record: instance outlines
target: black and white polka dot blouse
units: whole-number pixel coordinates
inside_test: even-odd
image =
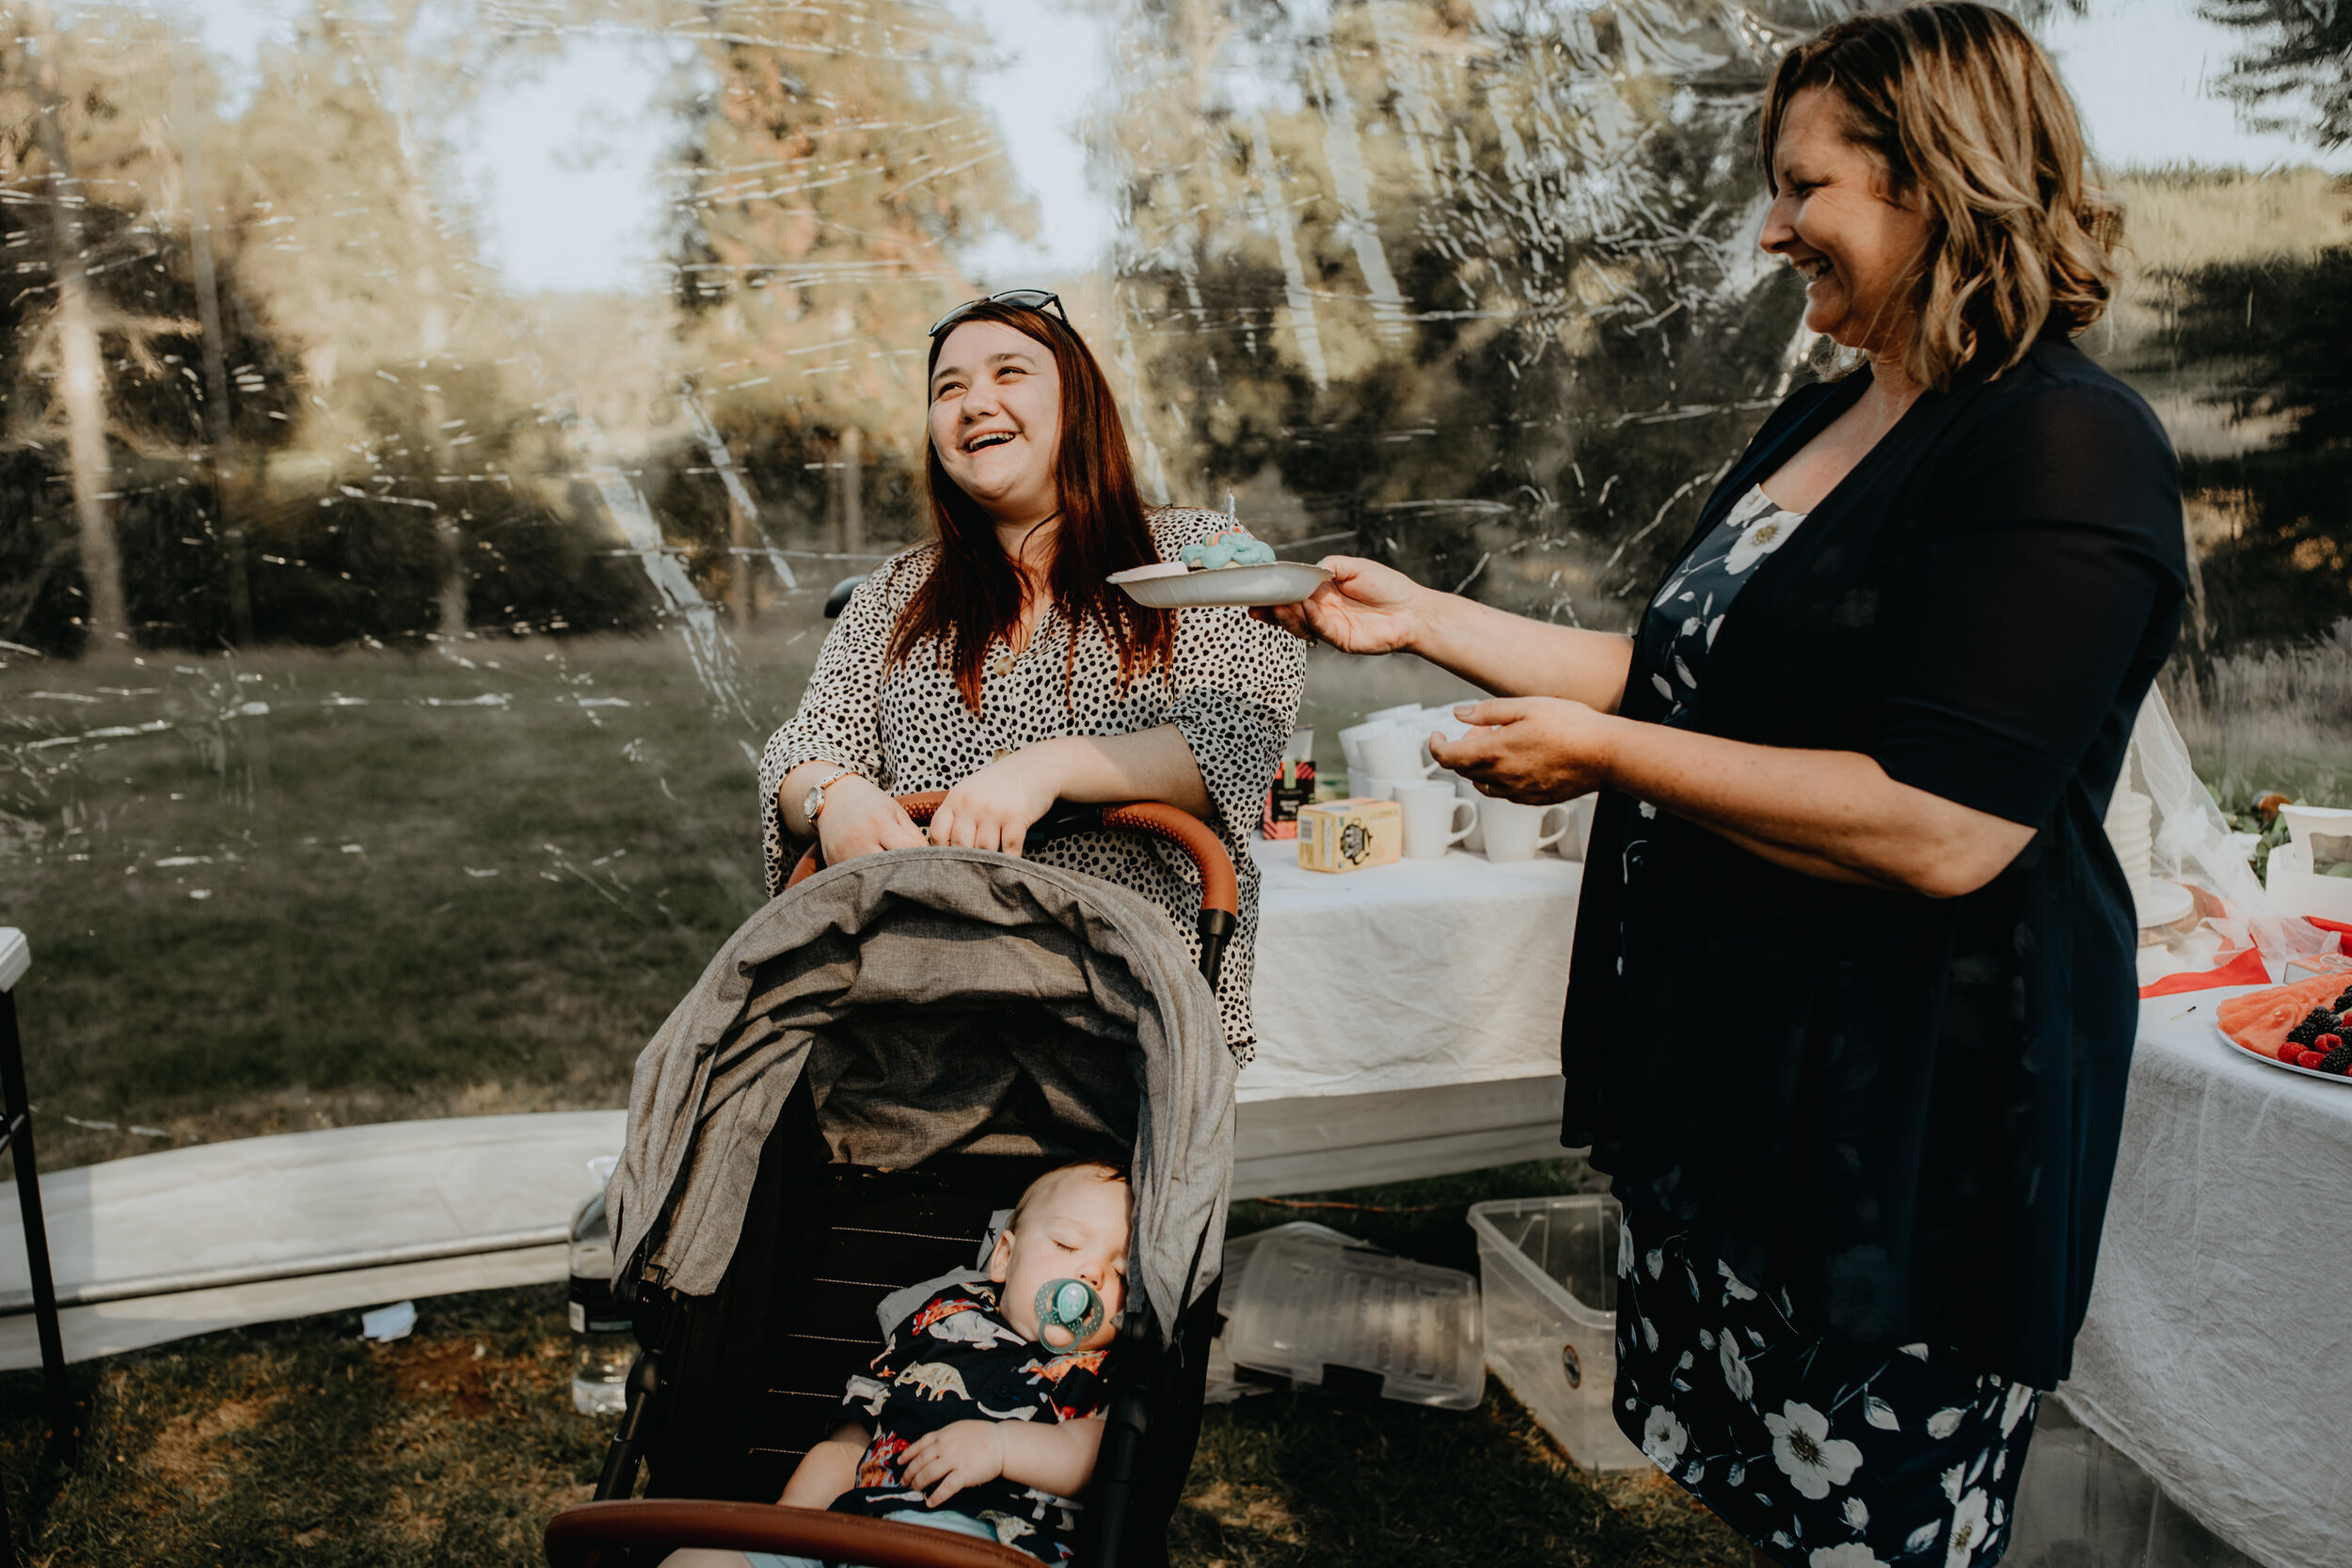
[[[1303,681],[1304,644],[1237,608],[1179,611],[1172,668],[1120,688],[1117,657],[1097,630],[1080,638],[1065,692],[1072,626],[1057,609],[1048,608],[1025,649],[1016,653],[1001,639],[992,643],[984,671],[982,713],[967,709],[947,669],[921,655],[884,672],[890,630],[934,563],[934,546],[927,543],[892,557],[858,588],[826,640],[796,716],[769,740],[759,772],[766,886],[775,895],[803,847],[784,832],[775,794],[786,773],[818,758],[850,768],[893,795],[948,788],[1005,752],[1059,736],[1129,734],[1173,722],[1189,744],[1216,810],[1213,822],[1232,856],[1240,883],[1239,927],[1223,961],[1218,990],[1227,1043],[1247,1063],[1255,1038],[1248,1002],[1258,915],[1259,877],[1246,849],[1266,789],[1293,729]],[[1170,847],[1125,834],[1076,834],[1030,851],[1039,862],[1074,869],[1145,894],[1167,910],[1197,957],[1199,882],[1189,860]],[[1165,561],[1231,520],[1219,514],[1170,508],[1152,517],[1153,543]]]

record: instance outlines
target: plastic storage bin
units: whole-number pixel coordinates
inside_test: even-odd
[[[1487,1363],[1578,1465],[1599,1471],[1647,1467],[1651,1462],[1620,1433],[1612,1414],[1617,1254],[1621,1233],[1619,1204],[1608,1196],[1563,1196],[1478,1203],[1468,1211],[1480,1250]]]
[[[1323,1385],[1330,1369],[1343,1369],[1373,1378],[1385,1398],[1448,1409],[1473,1409],[1483,1398],[1485,1359],[1477,1282],[1465,1274],[1337,1243],[1324,1236],[1279,1230],[1265,1234],[1251,1250],[1228,1311],[1224,1346],[1233,1364],[1308,1385]]]

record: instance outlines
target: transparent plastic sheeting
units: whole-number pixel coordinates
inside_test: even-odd
[[[2163,881],[2201,895],[2185,918],[2171,921],[2161,943],[2143,929],[2139,974],[2144,984],[2172,974],[2214,968],[2250,946],[2257,948],[2275,970],[2298,956],[2339,951],[2340,937],[2278,911],[2249,862],[2253,835],[2231,830],[2195,767],[2160,690],[2151,692],[2137,717],[2119,792],[2135,789],[2150,800],[2153,875]]]
[[[1352,550],[1528,614],[1619,628],[1763,412],[1808,370],[1798,281],[1760,250],[1752,115],[1772,62],[1844,0],[1466,0],[800,4],[782,0],[215,0],[193,6],[7,0],[0,157],[0,919],[29,932],[34,966],[18,993],[48,1164],[72,1165],[257,1133],[446,1116],[619,1106],[630,1059],[727,933],[759,902],[753,757],[798,700],[831,588],[919,534],[925,326],[957,301],[1017,284],[1055,288],[1115,380],[1148,497],[1234,510],[1290,559]],[[2284,0],[2090,0],[2027,11],[2082,85],[2095,143],[2130,214],[2134,272],[2089,347],[2149,395],[2180,444],[2201,578],[2183,670],[2190,753],[2271,784],[2278,757],[2335,754],[2352,641],[2314,645],[2346,611],[2352,451],[2338,361],[2352,296],[2338,16]],[[1338,729],[1370,707],[1451,698],[1457,685],[1388,663],[1325,661],[1306,705],[1336,778]],[[2185,856],[2217,896],[2253,909],[2204,822]],[[2231,685],[2261,650],[2284,648],[2289,674]]]

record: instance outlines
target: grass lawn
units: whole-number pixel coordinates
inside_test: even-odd
[[[180,1565],[526,1565],[540,1560],[537,1533],[552,1512],[588,1495],[611,1426],[570,1413],[560,1287],[426,1300],[414,1336],[388,1346],[360,1343],[354,1312],[223,1333],[74,1369],[88,1424],[82,1456],[69,1467],[40,1462],[38,1375],[0,1375],[0,1477],[21,1542],[35,1563]],[[1655,1471],[1593,1478],[1568,1465],[1518,1403],[1493,1380],[1478,1411],[1453,1414],[1315,1390],[1263,1394],[1210,1410],[1171,1545],[1186,1568],[1306,1564],[1573,1564],[1584,1568],[1736,1568],[1745,1552],[1733,1535]],[[1464,1212],[1470,1202],[1580,1186],[1581,1168],[1552,1162],[1337,1195],[1311,1217],[1431,1261],[1476,1266]],[[1299,1210],[1246,1203],[1232,1216],[1237,1231],[1300,1216]]]
[[[455,656],[276,649],[236,657],[151,655],[136,662],[67,664],[9,655],[0,676],[0,921],[27,930],[35,964],[18,997],[45,1165],[60,1167],[184,1143],[351,1123],[485,1112],[621,1106],[634,1056],[728,933],[761,904],[754,757],[796,705],[825,625],[803,605],[733,644],[721,680],[707,679],[676,634],[641,640],[479,640]],[[1372,706],[1451,695],[1460,685],[1415,660],[1361,660],[1325,669],[1306,710],[1335,769],[1338,728]]]
[[[387,653],[274,651],[233,659],[159,656],[105,668],[16,661],[0,673],[0,714],[14,768],[0,781],[0,920],[27,928],[35,964],[18,997],[47,1164],[67,1164],[197,1140],[407,1117],[623,1104],[632,1058],[725,935],[761,901],[750,748],[796,703],[816,640],[781,635],[743,648],[740,705],[721,705],[698,680],[677,640],[468,643],[465,660]]]

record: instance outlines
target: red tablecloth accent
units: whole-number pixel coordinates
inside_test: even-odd
[[[2223,987],[2269,984],[2270,976],[2259,949],[2250,947],[2242,950],[2228,963],[2208,971],[2178,974],[2166,976],[2150,985],[2139,988],[2138,994],[2142,1000],[2198,990]]]

